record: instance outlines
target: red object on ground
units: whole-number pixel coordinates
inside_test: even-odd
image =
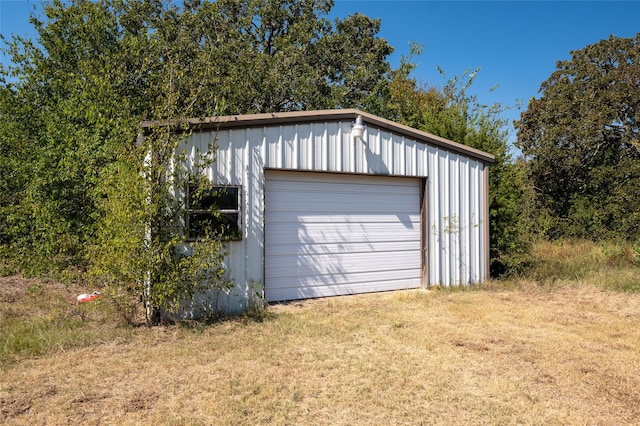
[[[81,294],[77,297],[77,301],[81,303],[83,303],[90,302],[100,297],[101,297],[101,293],[96,291],[92,292],[94,293],[88,294]]]

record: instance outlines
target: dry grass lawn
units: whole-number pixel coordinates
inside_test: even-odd
[[[492,288],[470,291],[409,291],[324,299],[272,306],[263,323],[240,318],[208,326],[141,327],[121,338],[98,340],[84,346],[50,351],[41,355],[14,360],[0,371],[0,423],[21,425],[54,424],[235,424],[391,425],[396,424],[557,424],[602,425],[640,424],[640,295],[608,292],[589,286],[566,286],[547,290],[520,284],[517,289]],[[109,324],[97,324],[89,318],[82,319],[94,334]]]

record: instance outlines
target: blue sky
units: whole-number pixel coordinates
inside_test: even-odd
[[[524,108],[529,98],[538,96],[539,85],[555,70],[556,61],[570,59],[570,51],[577,50],[613,35],[621,37],[634,37],[640,30],[640,1],[446,1],[336,0],[330,17],[345,17],[356,12],[361,12],[373,18],[382,18],[380,37],[385,38],[396,50],[391,59],[392,65],[397,67],[401,55],[408,55],[410,42],[416,42],[424,46],[424,53],[413,60],[419,64],[415,75],[428,85],[441,85],[444,81],[437,71],[439,65],[450,77],[480,68],[471,90],[485,105],[498,102],[504,106],[515,106],[517,100],[524,101]],[[33,35],[28,19],[29,13],[40,1],[24,0],[0,0],[0,33],[6,36],[10,34]],[[505,114],[510,120],[518,118],[521,111],[513,109]],[[516,137],[512,130],[511,141]],[[489,90],[498,84],[494,92]]]
[[[569,60],[571,50],[578,50],[613,35],[621,37],[634,37],[640,30],[640,1],[443,1],[337,0],[332,13],[342,17],[359,11],[373,18],[381,18],[381,34],[396,50],[391,63],[397,65],[401,54],[408,55],[410,40],[424,45],[424,53],[415,60],[420,64],[415,73],[426,84],[438,86],[445,82],[436,69],[439,65],[449,76],[460,75],[465,71],[480,68],[471,90],[484,105],[498,102],[504,106],[515,106],[517,100],[524,101],[523,108],[531,97],[538,97],[539,86],[556,68],[557,60]],[[522,111],[514,108],[505,114],[509,120],[517,119]],[[512,129],[511,140],[515,140],[515,133]],[[494,92],[489,90],[498,84]]]

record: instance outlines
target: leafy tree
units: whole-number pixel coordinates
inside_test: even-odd
[[[545,218],[543,231],[550,237],[570,236],[592,238],[616,237],[636,238],[640,229],[640,135],[638,122],[640,115],[640,34],[633,38],[612,37],[571,53],[571,60],[558,62],[556,71],[540,86],[540,98],[530,100],[528,107],[516,124],[518,131],[517,143],[527,162],[527,173],[536,192],[535,202],[541,218]]]
[[[0,129],[0,212],[0,256],[4,257],[9,253],[11,241],[24,238],[28,232],[28,225],[17,219],[27,213],[19,203],[25,196],[26,185],[28,178],[27,167],[33,160],[33,153],[29,148],[27,141],[28,128],[23,127],[29,124],[20,118],[29,113],[29,107],[22,102],[18,93],[8,87],[0,87],[0,122],[5,123]],[[0,261],[0,272],[11,273],[14,268],[4,261]]]
[[[375,97],[378,82],[385,78],[390,69],[387,57],[393,50],[385,40],[377,37],[381,22],[358,14],[331,23],[324,17],[333,5],[333,1],[317,0],[220,0],[212,3],[195,1],[190,3],[192,10],[190,28],[202,28],[194,31],[194,37],[200,40],[215,66],[215,71],[195,87],[201,87],[220,114],[238,114],[347,107],[366,108],[370,99]]]
[[[40,34],[39,45],[16,37],[9,45],[15,65],[5,72],[12,77],[3,89],[12,94],[16,112],[0,126],[4,130],[3,146],[23,147],[28,156],[11,158],[21,165],[17,170],[22,187],[4,218],[13,226],[4,243],[9,246],[24,273],[50,273],[72,266],[85,267],[83,248],[94,231],[96,190],[102,167],[114,161],[120,150],[135,137],[135,126],[139,120],[118,91],[118,85],[124,85],[127,76],[122,73],[123,53],[115,42],[115,20],[106,5],[82,0],[68,7],[61,2],[55,1],[44,8],[50,21],[47,25],[36,19],[31,20]]]

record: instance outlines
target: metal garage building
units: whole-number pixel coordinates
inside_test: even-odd
[[[187,142],[194,155],[213,142],[218,146],[216,161],[207,172],[213,186],[234,188],[237,204],[228,207],[237,213],[239,239],[230,243],[227,267],[237,289],[226,300],[227,311],[239,311],[246,303],[250,283],[261,283],[267,301],[277,301],[443,285],[465,285],[482,282],[488,276],[488,165],[494,161],[493,155],[357,110],[349,109],[219,117],[191,121],[193,131]]]

